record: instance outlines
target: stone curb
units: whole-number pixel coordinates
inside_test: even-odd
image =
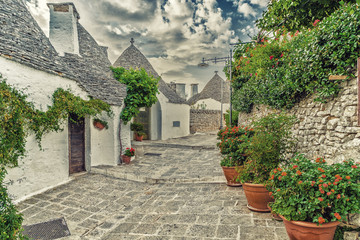
[[[222,178],[224,177],[219,177],[205,178],[207,177],[199,178],[168,178],[170,179],[162,178],[153,178],[136,175],[129,173],[125,173],[114,170],[111,168],[106,169],[102,168],[93,167],[91,170],[91,173],[98,174],[111,177],[118,179],[127,180],[138,182],[153,184],[175,183],[223,183],[227,182]]]

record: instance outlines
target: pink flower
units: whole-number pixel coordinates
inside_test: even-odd
[[[272,60],[274,57],[275,56],[270,56],[270,60]]]
[[[314,21],[313,26],[317,26],[317,23],[321,21],[317,19],[317,20]]]

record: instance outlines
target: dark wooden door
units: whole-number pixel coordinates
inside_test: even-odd
[[[70,118],[69,119],[69,173],[71,174],[80,172],[85,171],[85,125],[84,118],[80,118],[75,115],[72,114]]]

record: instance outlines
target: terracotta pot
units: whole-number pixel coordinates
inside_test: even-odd
[[[143,140],[143,136],[139,136],[139,135],[135,133],[135,140],[138,141],[142,141]]]
[[[236,182],[236,180],[239,174],[236,170],[236,167],[228,167],[222,166],[223,171],[226,179],[227,181],[227,185],[233,187],[237,187],[242,186],[242,184],[238,182]]]
[[[100,130],[104,129],[105,127],[103,124],[97,121],[93,121],[93,123],[94,127],[98,128]]]
[[[274,201],[269,195],[269,191],[265,188],[263,184],[262,184],[243,183],[243,187],[248,203],[247,207],[251,210],[253,211],[262,212],[270,212],[270,210],[267,206],[268,203]]]
[[[122,155],[122,157],[123,163],[128,164],[130,163],[131,159],[131,157],[130,156]]]
[[[336,228],[341,223],[339,222],[331,222],[318,225],[315,223],[300,221],[290,221],[286,220],[283,216],[280,215],[281,219],[282,218],[285,225],[286,230],[290,239],[291,240],[304,240],[302,239],[311,240],[332,240],[334,236]]]

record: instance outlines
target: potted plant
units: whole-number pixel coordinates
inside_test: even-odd
[[[122,159],[125,164],[129,164],[131,160],[131,157],[135,155],[135,149],[131,148],[126,148],[126,149],[123,155],[122,154]]]
[[[289,165],[283,168],[276,168],[271,173],[269,184],[267,186],[275,200],[272,206],[272,210],[281,216],[283,220],[288,234],[291,240],[310,239],[319,239],[323,240],[332,239],[339,221],[346,220],[349,213],[360,213],[360,188],[359,184],[360,168],[360,164],[350,160],[330,165],[326,163],[323,158],[319,158],[314,161],[309,160],[302,155],[297,155],[291,160]]]
[[[144,127],[142,123],[134,122],[130,124],[130,128],[132,132],[133,130],[135,134],[135,140],[138,141],[142,141],[143,139],[144,134],[145,136]]]
[[[104,129],[104,128],[108,129],[108,123],[105,121],[98,118],[95,118],[93,121],[93,123],[94,127],[100,130]]]
[[[253,129],[247,127],[241,126],[243,127],[235,127],[231,128],[227,127],[219,131],[217,135],[219,140],[221,140],[217,144],[223,157],[220,163],[222,167],[228,186],[241,186],[241,182],[237,181],[238,177],[238,170],[243,167],[243,165],[246,160],[246,156],[245,152],[254,133]]]
[[[246,152],[247,156],[247,160],[243,169],[241,169],[239,177],[243,185],[244,190],[248,203],[248,208],[253,211],[264,212],[269,212],[268,203],[272,201],[264,184],[269,178],[270,172],[275,168],[286,162],[286,154],[293,151],[293,147],[295,146],[295,142],[292,137],[291,128],[295,122],[295,117],[282,113],[280,114],[271,114],[260,119],[252,124],[256,132],[255,133],[250,143]]]

